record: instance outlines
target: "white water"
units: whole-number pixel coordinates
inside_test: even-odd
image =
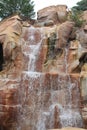
[[[29,45],[30,49],[30,53],[28,54],[29,56],[28,71],[33,71],[34,72],[36,68],[36,61],[39,55],[42,43],[43,37],[44,37],[42,32],[43,30],[36,28],[38,29],[36,29],[32,27],[30,28],[31,32],[31,36],[29,37],[29,41],[31,41],[31,44]],[[39,30],[41,33],[41,39],[35,46],[34,42],[32,45],[32,41],[35,42],[35,40],[34,36],[35,30]],[[33,46],[33,44],[34,44],[34,45]]]
[[[59,85],[56,87],[62,86],[60,85],[64,85],[65,87],[64,89],[66,90],[65,93],[67,94],[65,94],[65,98],[61,96],[64,96],[64,95],[60,94],[60,92],[58,92],[58,87],[56,91],[52,89],[54,88],[54,86],[51,86],[51,91],[50,89],[51,95],[51,103],[48,109],[47,108],[45,112],[42,107],[42,110],[40,112],[40,116],[39,120],[37,124],[37,130],[46,130],[46,125],[47,121],[49,123],[48,127],[50,128],[48,129],[52,129],[54,128],[55,120],[54,116],[55,112],[55,108],[59,110],[56,111],[60,114],[56,115],[58,116],[57,121],[58,122],[60,120],[61,127],[66,127],[70,126],[75,127],[82,127],[83,125],[83,123],[81,115],[79,109],[78,103],[79,97],[78,92],[79,94],[78,85],[76,81],[73,84],[71,81],[69,76],[69,80],[68,82],[64,80],[61,81],[61,79],[59,82],[60,76],[58,80]],[[72,98],[72,89],[76,89],[77,96],[75,105],[73,105]],[[56,100],[55,96],[59,96],[58,97]],[[60,102],[60,98],[61,100],[61,102]],[[63,104],[59,104],[61,103],[62,103]],[[51,84],[52,85],[52,81]],[[60,91],[62,91],[61,89]],[[45,91],[44,93],[46,93]],[[68,101],[67,99],[68,97]],[[65,85],[66,83],[66,86]],[[48,120],[49,119],[51,120]]]
[[[65,59],[64,57],[65,61],[64,59],[65,67],[65,72],[67,75],[68,69],[68,61],[67,63],[68,57],[68,50],[69,49],[65,48]]]
[[[40,49],[41,43],[41,42],[37,44],[39,45],[32,45],[30,46],[31,52],[29,55],[29,62],[28,67],[28,71],[35,71],[35,62],[36,62]]]
[[[68,50],[66,48],[65,51],[65,77],[64,75],[58,76],[57,81],[56,80],[54,81],[53,80],[51,76],[50,77],[50,88],[46,90],[45,88],[48,88],[48,86],[44,86],[45,78],[45,74],[37,72],[36,71],[36,63],[38,56],[39,58],[39,53],[42,46],[43,34],[41,29],[41,40],[35,45],[31,45],[29,46],[31,51],[30,51],[28,55],[29,57],[28,67],[28,71],[23,72],[24,74],[23,80],[29,80],[29,84],[27,89],[27,93],[29,96],[29,97],[27,96],[27,99],[31,98],[32,105],[27,107],[27,109],[31,109],[30,110],[27,114],[28,115],[30,111],[32,113],[32,117],[27,119],[26,120],[27,120],[26,124],[28,124],[32,125],[32,130],[45,130],[48,128],[52,129],[53,127],[54,129],[55,120],[55,116],[54,118],[55,112],[55,108],[58,113],[57,117],[58,121],[60,120],[61,127],[73,126],[76,127],[82,127],[82,120],[81,115],[79,109],[78,100],[79,102],[79,89],[77,81],[74,80],[73,84],[67,70],[68,68],[67,58],[68,54]],[[75,104],[76,105],[73,105],[72,98],[73,98],[72,91],[74,88],[77,94],[77,99],[75,96],[74,98],[76,99]],[[46,102],[44,101],[46,97],[47,94],[51,95],[49,96],[51,97],[46,99],[49,100]],[[32,36],[29,38],[32,40],[34,40],[33,32],[34,28],[33,28],[32,32]],[[24,108],[23,107],[23,111],[26,111],[26,108]],[[25,121],[25,117],[22,117],[23,119]],[[55,84],[55,81],[57,82],[57,84]],[[37,120],[36,118],[37,116]],[[68,78],[65,78],[66,77]]]

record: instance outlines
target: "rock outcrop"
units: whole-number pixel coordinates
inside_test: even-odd
[[[86,20],[87,22],[87,10],[83,12],[83,16],[82,16],[84,20]]]
[[[20,88],[21,72],[24,67],[23,61],[24,63],[24,57],[21,48],[20,36],[22,32],[22,26],[20,18],[18,16],[14,16],[14,17],[9,18],[5,20],[0,23],[0,44],[2,47],[0,51],[0,52],[3,51],[3,55],[0,55],[0,60],[3,59],[3,61],[0,65],[2,68],[0,74],[0,111],[0,129],[6,129],[10,130],[11,124],[13,124],[16,120],[17,122],[17,114],[20,109],[20,94],[19,92]]]
[[[42,28],[34,22],[34,25],[31,25],[29,21],[24,21],[17,16],[14,16],[5,20],[0,23],[0,111],[0,129],[7,130],[38,130],[55,129],[72,126],[71,127],[87,128],[87,46],[86,42],[87,36],[87,25],[81,28],[74,27],[74,22],[68,21],[64,19],[68,13],[65,4],[60,6],[53,6],[43,9],[38,12],[38,24],[42,24]],[[77,128],[68,128],[72,129],[79,130]],[[67,130],[67,128],[64,128],[64,130]]]
[[[67,6],[65,5],[56,5],[58,6],[53,6],[47,7],[38,11],[37,15],[37,19],[40,24],[43,23],[41,24],[45,26],[49,25],[53,25],[57,23],[61,23],[65,21],[67,16],[67,12],[68,14],[67,10]]]

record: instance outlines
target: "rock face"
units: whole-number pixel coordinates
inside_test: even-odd
[[[57,33],[58,38],[57,45],[58,48],[64,48],[68,42],[70,35],[74,26],[74,23],[72,22],[67,21],[65,22],[59,26],[59,27],[57,31],[58,35]]]
[[[75,128],[69,127],[65,127],[67,128],[62,128],[62,130],[84,130],[86,129],[78,128],[73,127]],[[59,129],[48,129],[51,130],[61,130]]]
[[[83,19],[87,21],[87,10],[83,12]]]
[[[19,97],[21,96],[19,92],[20,88],[21,72],[24,67],[23,61],[24,62],[23,54],[21,48],[20,36],[22,32],[22,25],[18,16],[14,16],[14,17],[7,19],[2,22],[1,21],[0,28],[0,45],[4,48],[0,48],[0,60],[3,59],[3,61],[0,65],[2,68],[1,67],[0,78],[0,113],[0,129],[6,129],[10,130],[11,124],[15,123],[17,120],[17,113],[20,113],[17,111],[20,111],[20,103],[21,101]],[[1,51],[3,51],[3,55],[2,56]]]
[[[74,30],[74,23],[70,21],[62,21],[62,16],[65,16],[66,12],[66,6],[53,6],[47,8],[47,13],[45,9],[39,11],[38,16],[38,20],[41,22],[46,19],[49,20],[53,20],[53,24],[58,22],[54,20],[54,16],[50,16],[50,11],[52,15],[56,14],[63,23],[59,24],[43,26],[44,27],[36,27],[36,25],[32,25],[28,22],[24,22],[17,16],[12,17],[5,20],[0,23],[0,111],[0,129],[7,130],[37,130],[56,129],[64,127],[72,127],[87,128],[87,58],[86,35],[86,26],[80,29]],[[82,33],[84,37],[83,40]]]
[[[37,16],[37,18],[38,22],[42,23],[44,23],[42,24],[46,26],[46,23],[50,23],[51,22],[54,26],[54,24],[64,22],[66,18],[67,14],[67,6],[65,5],[56,5],[58,6],[53,6],[47,7],[38,11]]]

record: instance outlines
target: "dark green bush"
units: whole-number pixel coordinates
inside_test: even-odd
[[[85,21],[81,18],[82,16],[82,11],[78,11],[74,10],[76,11],[72,11],[70,15],[70,21],[71,19],[74,23],[75,21],[75,26],[78,27],[82,27],[80,26],[84,25]]]

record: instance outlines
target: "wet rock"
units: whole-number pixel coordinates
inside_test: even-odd
[[[86,25],[83,30],[78,29],[74,38],[70,35],[72,34],[74,25],[73,22],[69,21],[64,22],[63,19],[66,15],[67,11],[66,10],[66,6],[54,6],[48,7],[38,12],[38,21],[42,23],[46,23],[48,25],[41,27],[37,27],[30,24],[31,23],[24,22],[17,16],[11,18],[5,19],[7,20],[1,22],[0,27],[1,25],[0,32],[0,41],[3,46],[3,56],[5,60],[4,70],[0,72],[0,111],[1,109],[0,116],[0,129],[13,130],[19,130],[17,129],[24,130],[36,130],[56,128],[67,127],[67,126],[76,127],[87,127],[87,94],[86,80],[87,76],[87,51],[85,46],[84,48],[84,44],[86,40],[86,33],[84,29],[86,30]],[[77,130],[77,128],[63,128],[66,129],[73,129]],[[61,23],[57,25],[55,23]],[[2,62],[2,58],[0,57],[0,58]]]
[[[27,42],[28,46],[29,44],[32,45],[33,44],[34,45],[40,42],[41,38],[40,28],[39,30],[39,28],[35,28],[32,26],[24,28],[23,27],[23,31],[22,35],[23,39]]]
[[[82,115],[84,120],[84,124],[85,128],[87,128],[87,124],[86,126],[87,122],[87,104],[86,106],[87,102],[87,93],[86,95],[87,88],[86,84],[87,80],[86,82],[87,78],[85,74],[84,75],[82,74],[81,78],[81,82],[80,85],[81,83],[80,89],[81,87],[81,91],[82,99],[83,99],[82,102],[83,107],[82,108]]]

